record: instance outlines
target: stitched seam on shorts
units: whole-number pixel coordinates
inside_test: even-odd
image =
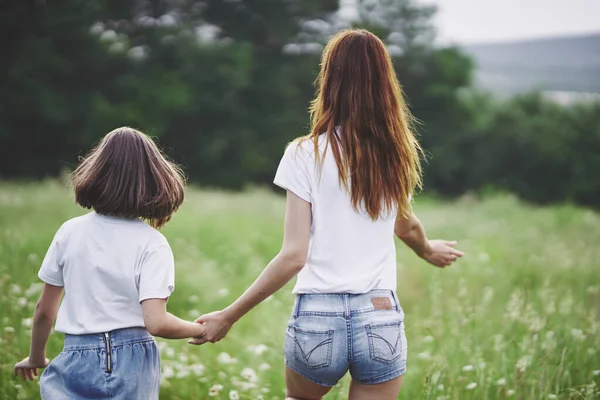
[[[299,311],[297,316],[337,316],[344,317],[346,313],[340,312],[331,312],[311,311]]]

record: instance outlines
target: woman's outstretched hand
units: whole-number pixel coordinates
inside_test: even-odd
[[[464,253],[454,248],[457,242],[456,241],[434,240],[429,240],[427,248],[424,252],[422,258],[431,264],[435,266],[443,268],[448,266],[464,255]]]
[[[199,345],[207,342],[216,343],[225,337],[233,325],[234,321],[229,318],[225,310],[214,312],[202,316],[195,320],[196,323],[200,323],[206,325],[206,332],[204,336],[200,338],[195,338],[188,340],[188,344]]]

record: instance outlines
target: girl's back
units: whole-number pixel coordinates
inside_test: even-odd
[[[99,214],[94,211],[66,222],[58,231],[42,265],[39,275],[40,279],[52,285],[65,287],[65,294],[58,314],[55,331],[76,335],[104,332],[130,327],[145,327],[141,302],[150,298],[168,298],[174,288],[174,262],[169,244],[162,234],[139,219],[126,219]]]

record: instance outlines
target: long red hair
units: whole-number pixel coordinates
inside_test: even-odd
[[[386,211],[397,207],[399,215],[408,216],[412,212],[409,199],[414,189],[422,187],[422,171],[420,161],[423,152],[411,128],[413,118],[403,98],[401,88],[393,67],[391,59],[383,42],[372,33],[362,29],[342,30],[327,43],[322,56],[321,69],[316,82],[316,95],[311,104],[311,132],[302,140],[313,140],[316,154],[319,154],[319,137],[326,133],[327,146],[331,146],[338,169],[340,182],[349,193],[355,210],[364,209],[374,221]],[[316,157],[318,165],[322,165],[325,153],[321,152],[321,157]]]

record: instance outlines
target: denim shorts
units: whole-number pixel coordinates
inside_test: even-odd
[[[293,312],[288,324],[284,350],[287,367],[311,381],[323,386],[334,386],[349,371],[353,379],[363,384],[371,385],[385,382],[400,376],[406,372],[407,346],[404,325],[404,313],[394,292],[389,290],[374,290],[365,294],[302,294],[297,296]]]
[[[153,400],[159,398],[160,376],[160,366],[159,353],[154,338],[143,328],[128,328],[105,333],[80,335],[66,335],[63,350],[46,368],[40,378],[41,397],[45,400],[84,399],[140,400]]]

